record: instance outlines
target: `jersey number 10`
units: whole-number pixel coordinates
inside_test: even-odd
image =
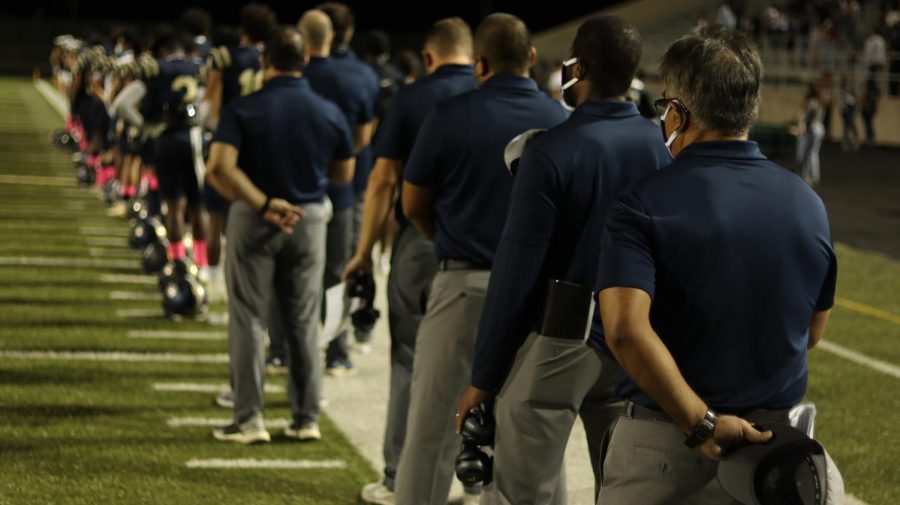
[[[261,89],[263,82],[263,71],[257,71],[251,68],[246,68],[239,76],[239,82],[241,89],[241,96],[245,96],[258,90]]]

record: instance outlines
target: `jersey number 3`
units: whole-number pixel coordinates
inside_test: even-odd
[[[196,100],[198,92],[198,80],[193,76],[187,75],[183,75],[173,79],[171,87],[172,91],[183,91],[183,101],[186,103],[190,103]]]

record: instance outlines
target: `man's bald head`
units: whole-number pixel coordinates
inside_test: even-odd
[[[424,44],[426,51],[430,51],[440,58],[447,58],[457,56],[466,56],[471,58],[473,51],[473,39],[471,30],[466,22],[457,16],[440,20],[433,24],[426,36]]]
[[[304,37],[309,50],[316,52],[326,51],[330,46],[334,34],[331,21],[328,15],[322,11],[317,9],[313,9],[305,12],[298,23],[298,27],[301,33]]]
[[[496,13],[488,16],[482,21],[475,33],[475,57],[484,60],[493,74],[522,74],[527,73],[532,64],[532,47],[529,30],[523,21],[514,15],[502,13]]]

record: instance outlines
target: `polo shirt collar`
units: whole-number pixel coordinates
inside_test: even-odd
[[[273,88],[292,87],[309,88],[308,80],[302,77],[284,76],[277,76],[265,81],[264,88]]]
[[[639,112],[635,103],[627,100],[620,101],[612,100],[589,100],[576,108],[572,115],[584,115],[606,117],[620,118],[638,116]]]
[[[753,141],[725,140],[727,141],[710,141],[694,142],[682,150],[676,158],[676,160],[684,158],[716,158],[733,159],[764,160],[768,159],[762,153],[759,148],[757,142]]]
[[[474,68],[472,65],[462,64],[445,64],[437,68],[433,73],[433,75],[447,76],[452,75],[470,75],[474,76]]]
[[[537,84],[534,80],[528,77],[509,75],[495,75],[481,85],[482,89],[499,89],[512,90],[535,91],[539,91]]]

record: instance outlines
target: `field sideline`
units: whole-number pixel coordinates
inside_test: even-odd
[[[52,503],[252,503],[337,504],[356,503],[360,486],[377,478],[378,448],[383,431],[383,408],[364,402],[346,406],[341,391],[355,388],[357,397],[381,398],[387,391],[386,325],[379,324],[374,355],[358,358],[381,378],[351,377],[338,386],[326,384],[329,406],[322,421],[324,440],[318,444],[297,444],[277,436],[288,414],[282,377],[268,381],[266,418],[275,439],[271,445],[250,448],[215,442],[209,434],[212,425],[229,417],[229,412],[213,406],[211,392],[228,382],[223,325],[190,321],[174,323],[156,315],[161,303],[125,246],[128,227],[124,220],[105,217],[104,206],[90,191],[76,188],[69,155],[48,145],[48,133],[61,124],[60,117],[29,81],[2,79],[0,87],[0,381],[0,504]],[[818,405],[817,436],[838,462],[850,493],[867,505],[900,503],[900,362],[900,263],[888,256],[839,244],[838,300],[822,347],[811,352],[808,400]],[[570,497],[573,504],[589,503],[577,492]],[[211,312],[222,314],[226,307],[216,304]]]

